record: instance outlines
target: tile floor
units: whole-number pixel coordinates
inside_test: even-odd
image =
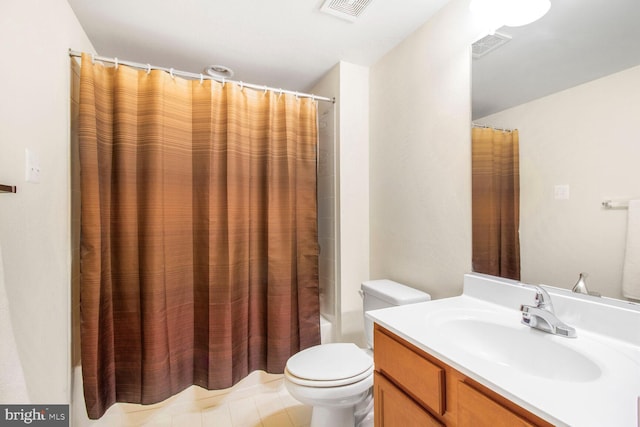
[[[230,389],[218,391],[207,391],[199,387],[194,386],[161,403],[147,406],[128,404],[117,404],[111,407],[101,419],[93,421],[88,419],[84,410],[82,396],[77,382],[74,383],[76,391],[74,396],[79,404],[74,406],[73,427],[131,427],[135,426],[156,427],[304,427],[310,424],[311,407],[302,404],[291,397],[284,386],[282,375],[275,375],[257,371]]]

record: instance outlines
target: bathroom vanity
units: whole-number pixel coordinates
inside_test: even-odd
[[[376,415],[376,426],[467,426],[471,427],[520,426],[548,426],[552,425],[482,385],[443,362],[376,324],[375,335],[375,354],[374,399]]]
[[[637,305],[614,300],[573,294],[561,289],[545,287],[552,299],[557,317],[576,328],[577,336],[572,338],[545,333],[521,323],[521,305],[531,304],[536,291],[509,280],[478,274],[465,275],[464,294],[458,297],[369,312],[368,316],[375,322],[374,355],[375,362],[374,395],[376,426],[596,426],[638,426],[638,398],[640,391],[640,311]]]

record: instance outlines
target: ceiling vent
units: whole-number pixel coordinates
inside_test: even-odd
[[[477,59],[500,47],[512,39],[512,37],[506,34],[496,32],[486,36],[478,40],[472,44],[472,54],[474,59]]]
[[[371,0],[326,0],[323,4],[320,9],[323,12],[331,15],[354,23],[358,17],[363,13],[366,8],[371,2]]]

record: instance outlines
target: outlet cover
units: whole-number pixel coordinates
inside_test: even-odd
[[[554,196],[555,200],[568,200],[570,197],[570,186],[566,184],[562,184],[564,185],[555,185],[554,190]]]

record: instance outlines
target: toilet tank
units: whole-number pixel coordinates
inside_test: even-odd
[[[371,310],[403,305],[427,301],[431,299],[429,294],[402,284],[386,279],[374,280],[366,281],[361,284],[361,293],[363,300],[363,307],[364,313]],[[373,321],[369,319],[365,316],[364,322],[365,334],[369,348],[373,348]]]

